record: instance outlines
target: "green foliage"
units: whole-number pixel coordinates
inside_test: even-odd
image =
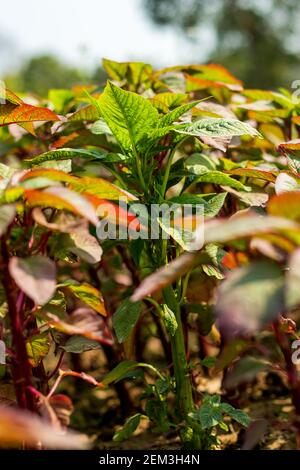
[[[174,430],[180,436],[185,449],[220,448],[219,434],[234,426],[248,427],[251,419],[243,411],[221,401],[219,394],[208,396],[210,380],[223,373],[223,386],[228,391],[250,382],[262,373],[287,371],[293,407],[299,411],[297,371],[290,359],[292,353],[291,338],[297,338],[297,313],[299,305],[299,256],[300,234],[298,142],[300,109],[288,91],[243,90],[242,83],[223,67],[211,64],[173,67],[156,71],[147,64],[105,60],[103,65],[110,79],[104,89],[93,86],[51,89],[48,95],[52,110],[42,101],[34,106],[5,89],[6,102],[0,105],[0,151],[4,160],[0,167],[0,233],[1,237],[0,338],[7,346],[4,378],[14,387],[18,408],[34,411],[41,405],[54,417],[61,399],[70,414],[71,405],[55,391],[65,377],[82,380],[106,393],[108,387],[115,387],[123,412],[128,417],[123,428],[114,433],[116,442],[132,438],[141,420],[147,417],[150,430],[164,434]],[[154,204],[172,210],[173,204],[177,207],[172,216],[150,213]],[[81,353],[97,363],[89,366],[93,373],[80,370]],[[157,221],[158,236],[147,237],[147,228]],[[203,234],[203,244],[191,249],[190,242]],[[98,235],[104,224],[113,229],[107,237]],[[204,214],[200,221],[194,215],[199,206]],[[195,211],[187,215],[181,211],[187,205]],[[208,377],[200,384],[197,376],[208,373]],[[77,367],[71,371],[74,357]]]
[[[224,415],[229,417],[246,427],[250,425],[250,420],[246,413],[241,410],[235,408],[227,403],[221,403],[220,395],[213,395],[211,396],[206,396],[204,399],[202,404],[198,410],[190,414],[191,418],[196,421],[199,421],[203,429],[210,428],[219,425],[223,429],[228,430],[227,426],[224,422]]]
[[[127,419],[124,425],[120,430],[115,433],[113,437],[113,441],[117,442],[121,442],[124,440],[129,439],[137,428],[139,424],[141,419],[144,417],[142,414],[138,413],[133,416]]]
[[[135,153],[138,148],[139,141],[146,132],[156,125],[158,118],[158,112],[147,99],[131,92],[127,92],[114,85],[112,82],[108,82],[106,87],[97,104],[101,115],[115,136],[121,147],[125,153],[129,151]]]
[[[114,314],[112,322],[115,330],[118,341],[121,343],[125,341],[134,327],[139,317],[142,305],[141,306],[141,302],[133,303],[128,299],[126,299],[117,310]]]

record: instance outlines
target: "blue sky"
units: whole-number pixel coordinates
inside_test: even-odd
[[[154,62],[158,65],[170,65],[180,62],[187,62],[197,55],[198,61],[205,60],[205,53],[196,51],[194,47],[177,33],[170,29],[157,28],[147,19],[146,14],[141,5],[141,0],[52,0],[48,2],[44,0],[11,0],[5,2],[1,5],[0,28],[0,42],[4,36],[5,42],[0,43],[0,74],[18,65],[21,59],[36,54],[50,52],[73,64],[81,64],[87,67],[95,67],[102,57],[107,57],[116,60],[141,60]],[[206,44],[210,42],[209,31],[204,32]]]

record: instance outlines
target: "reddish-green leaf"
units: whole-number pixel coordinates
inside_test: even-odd
[[[74,213],[80,215],[90,221],[93,225],[97,226],[98,222],[98,218],[95,210],[92,204],[82,195],[63,187],[52,187],[42,191],[36,190],[25,190],[25,198],[28,204],[33,207],[39,206],[40,207],[52,207],[61,210],[66,210]]]
[[[98,289],[89,284],[85,283],[79,283],[75,281],[66,281],[58,286],[63,287],[69,290],[78,298],[102,315],[105,316],[107,315],[102,295]]]
[[[300,191],[292,191],[290,192],[284,192],[278,195],[272,197],[269,202],[267,208],[269,214],[274,216],[285,217],[288,219],[296,220],[300,220]]]
[[[48,302],[54,294],[56,286],[56,268],[54,263],[49,259],[40,255],[24,258],[12,257],[9,262],[9,270],[11,275],[20,289],[38,305],[42,305]]]
[[[6,125],[16,123],[16,124],[23,123],[38,121],[58,121],[59,117],[49,109],[40,107],[33,106],[28,104],[23,103],[17,106],[15,106],[10,104],[6,105],[0,105],[0,127]]]

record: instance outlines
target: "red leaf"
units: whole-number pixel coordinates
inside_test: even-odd
[[[56,121],[60,120],[58,116],[50,110],[46,108],[38,107],[23,103],[17,106],[10,104],[0,106],[0,127],[6,125],[16,123],[22,123],[38,121]]]

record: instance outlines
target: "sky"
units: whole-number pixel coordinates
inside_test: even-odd
[[[119,61],[134,60],[148,61],[160,66],[171,65],[181,62],[186,63],[195,56],[195,48],[174,30],[155,27],[147,18],[146,13],[142,6],[142,0],[52,0],[48,2],[44,0],[10,0],[2,3],[0,21],[0,74],[17,67],[22,59],[41,53],[51,53],[74,65],[95,68],[103,56]],[[207,44],[209,44],[209,32],[204,32]],[[204,59],[204,54],[199,52],[199,61]]]

